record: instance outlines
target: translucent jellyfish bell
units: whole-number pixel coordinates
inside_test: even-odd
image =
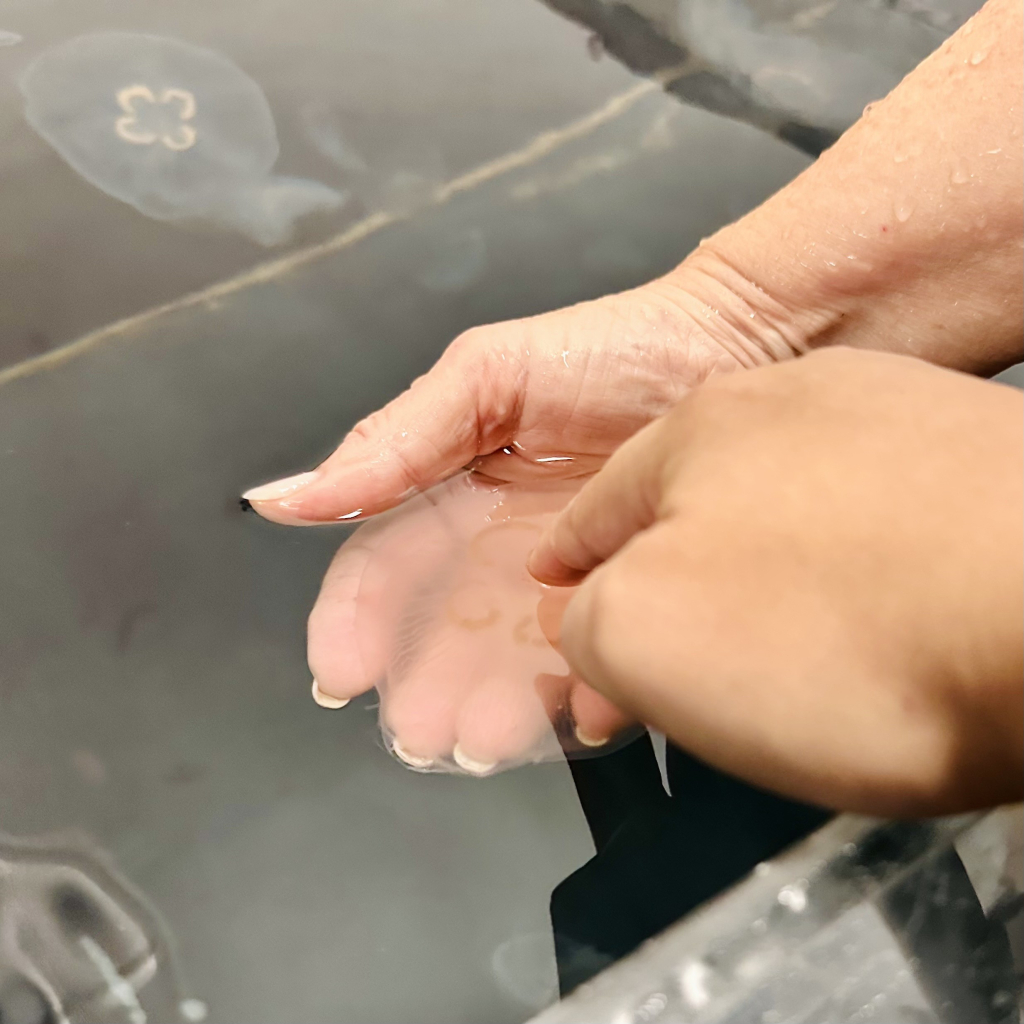
[[[344,610],[344,620],[354,623],[359,664],[378,676],[381,728],[388,749],[409,767],[420,770],[485,776],[520,764],[607,752],[634,735],[627,717],[573,674],[559,651],[561,616],[575,589],[543,587],[526,572],[526,559],[547,523],[579,487],[579,481],[550,481],[527,484],[497,484],[471,472],[460,474],[362,527],[347,542],[331,574],[346,578],[349,566],[359,566],[354,609]]]
[[[26,119],[87,182],[159,220],[206,219],[234,229],[267,246],[287,240],[297,218],[312,211],[338,208],[346,195],[317,182],[270,173],[280,153],[273,116],[259,85],[232,63],[215,52],[166,38],[121,32],[105,32],[75,38],[42,52],[22,75],[20,86],[26,100]]]

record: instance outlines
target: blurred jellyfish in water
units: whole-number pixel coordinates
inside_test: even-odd
[[[770,3],[765,0],[687,0],[679,6],[682,35],[699,54],[750,91],[757,104],[798,116],[810,123],[841,132],[854,122],[865,104],[884,95],[942,39],[935,32],[891,5],[818,3],[808,0],[786,4]],[[923,48],[919,58],[907,58]]]
[[[340,207],[347,196],[319,182],[271,174],[280,150],[269,105],[257,83],[224,57],[212,51],[158,36],[107,31],[76,38],[44,51],[27,69],[20,80],[28,121],[86,181],[157,220],[206,219],[237,230],[265,246],[287,241],[297,218],[314,211]]]
[[[453,292],[461,290],[476,282],[484,273],[487,263],[487,249],[483,232],[479,228],[471,227],[443,237],[436,242],[429,255],[429,262],[419,275],[419,282],[426,289],[437,292]]]

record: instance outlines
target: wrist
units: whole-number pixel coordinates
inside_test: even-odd
[[[727,236],[733,226],[705,240],[678,267],[653,284],[705,335],[740,365],[748,368],[800,356],[825,343],[839,327],[844,315],[836,306],[814,299],[811,289],[780,287],[780,283],[759,272],[751,253],[734,244]]]
[[[987,376],[1023,359],[1024,305],[1019,281],[1023,262],[1019,209],[1012,204],[982,232],[944,228],[937,237],[930,232],[889,232],[885,220],[876,225],[874,238],[866,232],[810,232],[801,219],[798,206],[786,189],[762,207],[708,239],[674,272],[675,278],[734,312],[728,317],[730,326],[774,360],[834,345],[911,355],[940,365]]]

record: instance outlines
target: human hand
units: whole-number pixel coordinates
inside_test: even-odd
[[[388,405],[356,424],[336,451],[314,471],[252,489],[244,495],[264,518],[294,526],[368,518],[399,503],[411,494],[429,488],[470,463],[496,480],[511,481],[576,477],[593,472],[627,437],[672,406],[681,395],[712,373],[769,362],[800,350],[797,318],[781,327],[772,321],[768,308],[755,315],[745,299],[731,293],[728,269],[700,250],[672,273],[633,290],[532,317],[471,329],[455,339],[432,369]],[[767,307],[781,318],[782,307],[775,308],[765,297]]]
[[[1020,798],[1022,774],[1022,396],[1017,392],[902,357],[834,350],[788,364],[711,381],[625,444],[556,519],[530,558],[533,575],[549,585],[584,582],[564,613],[561,648],[572,668],[609,699],[719,768],[798,798],[846,810],[889,815],[944,813]]]
[[[313,695],[324,705],[335,708],[389,676],[382,715],[385,734],[409,764],[451,769],[460,734],[475,734],[458,746],[461,762],[487,766],[551,753],[537,744],[538,730],[553,718],[564,747],[604,748],[629,720],[591,690],[570,678],[563,660],[552,651],[560,676],[506,648],[513,640],[503,614],[500,640],[485,647],[432,622],[416,640],[432,648],[457,638],[440,663],[449,674],[456,668],[474,675],[459,682],[437,678],[438,702],[428,700],[421,683],[430,673],[389,660],[412,595],[437,585],[447,555],[450,573],[464,574],[465,545],[485,526],[488,509],[461,484],[428,489],[470,462],[478,479],[517,484],[519,497],[548,489],[549,514],[630,435],[710,374],[793,354],[798,325],[779,327],[782,318],[748,314],[745,302],[729,291],[727,271],[699,252],[672,275],[637,290],[532,318],[476,329],[456,340],[435,367],[395,401],[355,427],[340,447],[316,472],[246,493],[259,514],[282,523],[303,525],[369,517],[415,494],[412,507],[381,523],[367,523],[338,551],[309,619],[308,660],[316,682]],[[492,702],[494,725],[520,723],[500,740],[466,724],[494,685],[495,674],[506,680],[504,695]],[[509,548],[521,558],[517,570],[523,578],[529,545]],[[550,617],[559,598],[548,594],[540,612]],[[535,608],[541,598],[536,584],[526,584]],[[537,703],[539,675],[544,675],[544,708]],[[411,724],[409,708],[423,713],[419,725]],[[362,581],[368,570],[376,583]]]
[[[246,493],[254,508],[269,520],[297,525],[365,518],[433,485],[474,460],[494,479],[524,481],[583,475],[596,469],[619,444],[713,373],[767,363],[829,344],[898,349],[978,372],[991,372],[1019,358],[1021,226],[1019,115],[1020,0],[990,0],[985,9],[802,175],[755,211],[718,233],[670,274],[639,289],[530,319],[474,329],[457,339],[436,366],[394,402],[357,425],[333,456],[315,470]],[[331,637],[353,642],[351,605],[326,583],[310,626],[310,665],[324,665]],[[953,163],[930,159],[940,149]]]

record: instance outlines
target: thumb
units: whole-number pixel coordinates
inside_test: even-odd
[[[256,487],[242,495],[266,519],[292,526],[360,519],[376,514],[402,502],[412,492],[430,487],[479,456],[509,444],[516,431],[522,375],[518,352],[494,344],[495,327],[472,330],[456,339],[427,374],[417,379],[408,390],[355,426],[335,452],[315,470]]]
[[[576,584],[593,569],[616,553],[631,537],[652,525],[657,518],[663,490],[666,431],[663,417],[646,426],[621,446],[598,473],[588,482],[554,520],[531,553],[527,569],[541,583],[558,586]]]

